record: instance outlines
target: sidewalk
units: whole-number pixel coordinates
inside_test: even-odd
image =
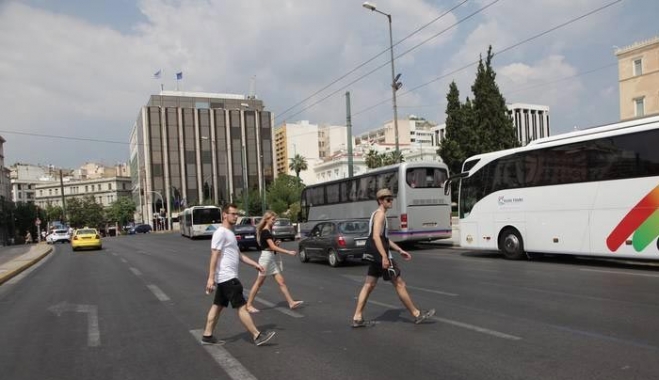
[[[44,242],[36,244],[10,246],[4,247],[0,247],[0,285],[19,274],[52,252],[52,247]]]

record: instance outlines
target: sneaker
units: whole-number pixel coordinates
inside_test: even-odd
[[[435,309],[431,309],[429,310],[420,310],[420,314],[416,317],[414,323],[418,324],[431,317],[435,315]]]
[[[215,337],[211,335],[212,336],[202,336],[201,341],[202,344],[224,344],[225,342],[221,340],[219,340]]]
[[[273,331],[267,331],[264,333],[259,333],[257,337],[254,339],[254,343],[258,346],[262,345],[269,341],[275,334],[277,332]]]

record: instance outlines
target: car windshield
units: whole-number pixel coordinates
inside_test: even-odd
[[[291,221],[288,219],[277,219],[274,224],[274,226],[289,226],[291,225]]]
[[[76,232],[77,235],[96,234],[97,233],[96,230],[92,229],[81,229]]]
[[[338,228],[341,233],[351,234],[366,233],[368,232],[368,222],[364,221],[348,221],[339,223]]]
[[[59,234],[67,234],[68,232],[68,230],[63,229],[61,230],[55,230],[54,233]]]

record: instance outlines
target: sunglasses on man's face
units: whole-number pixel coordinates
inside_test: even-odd
[[[383,198],[383,200],[389,202],[393,202],[394,198],[390,197],[385,197],[387,198]]]

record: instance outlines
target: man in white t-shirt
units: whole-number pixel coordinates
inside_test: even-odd
[[[240,252],[233,230],[239,214],[236,204],[229,204],[223,207],[223,218],[222,225],[214,232],[211,243],[211,253],[208,280],[206,286],[206,294],[210,294],[215,289],[215,295],[213,303],[208,313],[206,325],[201,340],[203,344],[215,344],[221,342],[212,335],[217,324],[221,311],[231,303],[232,308],[237,309],[240,321],[252,336],[255,344],[259,346],[267,342],[275,335],[275,331],[260,332],[256,327],[246,306],[246,301],[243,294],[243,287],[238,278],[238,271],[240,261],[255,268],[260,272],[264,271],[263,267],[245,255]]]

